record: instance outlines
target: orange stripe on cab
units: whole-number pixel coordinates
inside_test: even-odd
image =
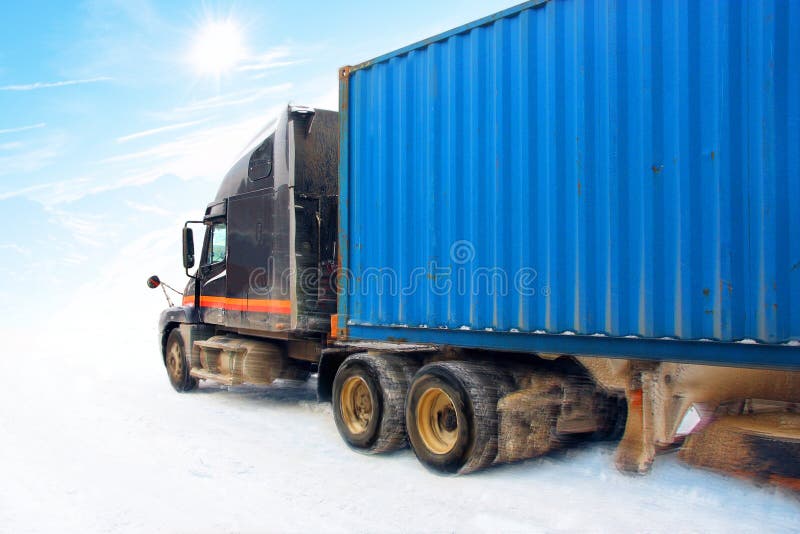
[[[235,311],[258,312],[284,314],[288,315],[291,314],[291,300],[259,299],[243,299],[212,296],[200,296],[200,307],[219,308]]]

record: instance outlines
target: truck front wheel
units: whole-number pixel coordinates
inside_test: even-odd
[[[170,382],[175,390],[179,392],[187,392],[193,389],[197,386],[197,380],[191,376],[188,363],[186,356],[186,351],[183,339],[178,328],[174,328],[170,333],[167,340],[165,354],[165,364]]]

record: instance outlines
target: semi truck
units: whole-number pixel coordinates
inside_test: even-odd
[[[316,378],[319,400],[330,401],[337,429],[349,447],[368,454],[410,446],[422,464],[439,473],[464,474],[495,464],[540,456],[585,439],[617,439],[616,466],[629,473],[646,473],[659,451],[680,448],[680,455],[693,464],[765,478],[797,488],[800,469],[800,39],[800,4],[788,1],[639,2],[534,0],[340,71],[339,112],[288,105],[257,142],[228,172],[203,217],[183,226],[183,264],[189,277],[181,304],[161,312],[158,343],[170,382],[178,392],[189,392],[202,380],[232,385]],[[197,259],[192,222],[206,226]]]

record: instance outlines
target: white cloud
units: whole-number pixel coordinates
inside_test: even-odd
[[[149,165],[145,168],[131,172],[118,181],[124,183],[147,183],[167,173],[185,177],[207,175],[217,176],[226,171],[242,144],[249,139],[248,134],[252,135],[265,120],[276,113],[276,108],[254,117],[246,116],[231,123],[211,128],[196,129],[173,140],[155,145],[147,149],[105,158],[97,163],[105,165],[126,163],[141,161]]]
[[[88,256],[75,252],[71,252],[61,257],[61,261],[65,263],[75,265],[79,265],[84,263],[89,260]]]
[[[19,255],[23,255],[29,257],[31,256],[31,250],[27,248],[22,247],[16,244],[10,243],[12,244],[0,244],[0,250],[9,250]]]
[[[0,200],[20,196],[28,197],[50,208],[104,192],[151,183],[164,176],[171,175],[185,180],[194,179],[205,179],[220,180],[236,160],[242,146],[253,137],[270,117],[274,117],[284,105],[270,107],[262,113],[241,115],[229,123],[212,128],[204,127],[197,128],[171,141],[155,145],[145,150],[117,156],[96,162],[102,166],[101,170],[77,179],[40,184],[0,194]],[[92,243],[97,242],[92,236],[88,236]],[[129,205],[133,210],[138,207]]]
[[[52,184],[46,183],[27,187],[20,189],[0,193],[0,201],[5,200],[16,197],[23,196],[45,189],[51,186]]]
[[[114,233],[105,228],[105,221],[103,216],[86,214],[73,213],[51,207],[48,211],[54,224],[69,231],[75,239],[80,243],[94,247],[101,247],[103,239],[112,236]]]
[[[0,193],[0,200],[16,197],[26,197],[50,208],[104,192],[151,183],[164,176],[175,176],[185,180],[197,179],[219,181],[243,152],[242,148],[263,138],[264,126],[285,107],[285,101],[280,93],[294,87],[288,83],[260,89],[240,91],[190,103],[182,109],[193,110],[226,106],[263,99],[268,100],[270,108],[258,103],[244,106],[232,115],[233,108],[226,110],[227,123],[209,126],[205,123],[213,119],[182,122],[127,135],[120,139],[146,138],[154,132],[170,131],[179,127],[188,129],[168,141],[154,144],[141,150],[115,155],[95,162],[95,167],[84,168],[80,176],[24,187]],[[48,164],[58,155],[62,143],[53,142],[39,152],[14,153],[14,157],[0,157],[0,175]],[[330,83],[327,78],[310,80],[299,89],[305,95],[301,103],[329,109],[337,109],[338,89],[335,78]]]
[[[238,69],[243,72],[254,71],[261,71],[305,63],[309,60],[291,60],[289,61],[285,61],[248,65],[244,65]],[[263,72],[251,78],[255,79],[263,78],[269,74]]]
[[[47,123],[39,123],[20,127],[5,129],[0,129],[0,135],[5,134],[21,132],[45,127]]]
[[[241,64],[237,69],[242,72],[261,71],[292,65],[304,62],[306,60],[294,60],[288,59],[290,56],[290,50],[286,47],[279,47],[268,51],[260,55],[251,58]]]
[[[46,167],[60,155],[60,145],[56,144],[50,146],[42,146],[35,149],[6,156],[0,156],[0,176],[15,174],[28,174],[39,170]]]
[[[192,112],[251,103],[269,96],[288,92],[294,86],[290,83],[285,83],[264,88],[240,91],[193,102],[175,109],[176,112]]]
[[[172,175],[187,179],[197,178],[220,179],[234,161],[241,148],[263,125],[267,118],[277,113],[277,107],[255,117],[245,116],[229,124],[211,128],[203,128],[183,135],[174,140],[158,144],[142,151],[125,154],[99,161],[102,166],[101,170],[82,177],[33,185],[0,193],[0,201],[15,197],[27,197],[49,208],[79,200],[87,196],[123,188],[148,184],[166,175]],[[0,158],[0,174],[3,174],[2,159]]]
[[[175,144],[175,142],[166,142],[144,150],[122,154],[115,156],[108,157],[98,161],[97,163],[102,164],[118,163],[150,158],[155,159],[161,159],[171,155],[171,149]]]
[[[90,179],[83,177],[73,179],[42,183],[18,189],[0,193],[0,201],[18,197],[26,197],[38,202],[47,208],[59,204],[77,200],[85,196],[85,192],[92,182]]]
[[[151,205],[147,205],[134,202],[130,201],[125,201],[126,205],[131,208],[137,211],[144,213],[149,213],[162,216],[168,216],[172,214],[171,211],[157,206]]]
[[[107,77],[94,77],[94,78],[70,80],[65,80],[53,82],[36,82],[28,84],[24,84],[0,86],[0,91],[28,91],[46,88],[50,88],[66,86],[110,81],[113,78]]]
[[[154,144],[141,150],[118,154],[96,161],[93,167],[85,168],[80,177],[43,184],[39,184],[0,193],[0,200],[20,196],[28,197],[48,208],[52,208],[103,192],[145,185],[165,176],[174,176],[184,180],[197,179],[219,181],[242,154],[242,147],[263,133],[264,125],[284,109],[286,100],[280,93],[294,87],[288,84],[252,90],[240,91],[190,103],[181,110],[198,110],[226,106],[232,106],[226,110],[227,123],[209,126],[205,120],[189,121],[169,125],[161,128],[182,127],[187,129],[168,141]],[[334,82],[322,91],[320,85],[311,80],[303,89],[304,93],[316,94],[315,98],[304,98],[302,103],[335,109],[338,87]],[[268,100],[270,108],[258,103],[244,106],[232,114],[234,104],[256,101],[260,99]],[[150,130],[126,135],[147,138]],[[170,131],[156,128],[152,131]],[[0,165],[0,175],[4,171]],[[92,242],[97,241],[89,236]]]
[[[10,142],[6,143],[0,143],[0,150],[8,151],[11,150],[15,150],[23,147],[24,145],[23,143],[19,142]]]
[[[164,126],[143,131],[131,134],[117,138],[117,142],[122,143],[136,139],[158,134],[164,132],[177,130],[204,123],[210,119],[202,119],[200,120],[190,121],[174,124]]]
[[[338,111],[339,105],[339,87],[333,84],[328,91],[311,100],[309,103],[319,109],[325,109],[334,111]]]

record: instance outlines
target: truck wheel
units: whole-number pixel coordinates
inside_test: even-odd
[[[418,366],[415,360],[400,356],[356,354],[347,358],[337,371],[333,384],[332,400],[335,422],[340,434],[347,444],[360,452],[371,453],[389,452],[406,446],[404,403],[411,376]]]
[[[410,443],[418,459],[427,467],[439,472],[453,474],[465,474],[489,466],[497,456],[498,440],[498,425],[497,404],[500,397],[510,389],[510,379],[494,366],[469,362],[448,361],[430,364],[420,369],[413,380],[406,402],[406,423]]]
[[[166,346],[165,357],[165,363],[169,379],[174,389],[179,392],[187,392],[193,389],[197,386],[197,380],[189,374],[189,367],[186,355],[185,347],[182,336],[178,328],[174,328],[169,334]]]

